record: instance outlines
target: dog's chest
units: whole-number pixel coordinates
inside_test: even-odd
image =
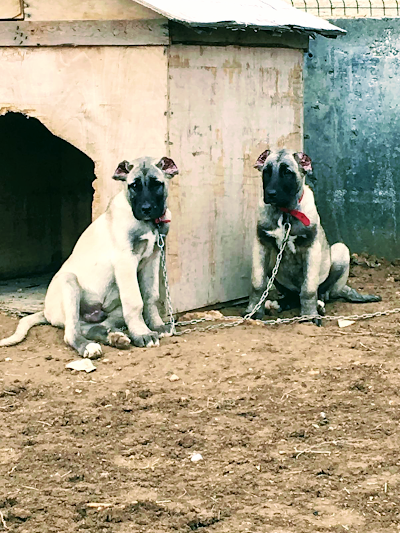
[[[150,230],[143,232],[139,232],[132,230],[129,237],[130,242],[130,246],[133,254],[139,256],[141,260],[150,257],[153,253],[157,244],[157,240],[158,234]]]
[[[276,228],[272,229],[265,229],[264,232],[265,236],[274,239],[277,247],[279,249],[281,248],[285,237],[286,231],[285,225],[283,223],[283,215],[278,219]],[[291,251],[294,255],[296,252],[296,248],[295,244],[297,237],[296,235],[290,235],[287,244],[287,249]]]

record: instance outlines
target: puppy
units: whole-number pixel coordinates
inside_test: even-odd
[[[106,211],[88,227],[79,239],[71,255],[51,281],[45,299],[44,311],[22,318],[14,335],[0,342],[0,346],[10,346],[23,341],[32,325],[48,324],[65,329],[64,341],[82,356],[94,358],[102,354],[100,343],[120,347],[128,346],[132,342],[135,346],[146,347],[159,345],[159,337],[169,333],[169,329],[163,322],[158,312],[160,249],[157,244],[158,235],[167,235],[171,216],[166,206],[169,180],[179,171],[172,159],[164,157],[159,160],[144,156],[131,162],[123,161],[118,166],[112,178],[123,182],[124,188],[110,203]],[[127,335],[121,331],[122,326],[127,328]]]
[[[259,157],[254,167],[262,173],[263,187],[263,199],[261,203],[256,236],[253,247],[252,288],[247,313],[251,312],[263,293],[276,262],[277,254],[282,245],[285,233],[285,223],[290,222],[291,228],[290,234],[274,284],[284,297],[280,304],[281,310],[293,307],[299,302],[301,307],[301,314],[313,317],[323,313],[324,302],[334,299],[342,298],[350,302],[363,303],[380,301],[381,297],[373,295],[363,295],[347,285],[350,261],[350,254],[348,249],[342,242],[329,246],[316,207],[312,190],[305,182],[306,175],[312,172],[311,159],[304,153],[292,153],[287,150],[274,151],[266,150]],[[252,318],[260,319],[264,316],[264,310],[260,309]],[[320,318],[313,321],[320,325]]]

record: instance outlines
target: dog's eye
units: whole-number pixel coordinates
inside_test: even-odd
[[[150,180],[149,184],[150,188],[158,192],[162,192],[164,188],[164,183],[159,181],[160,180]]]
[[[263,178],[271,178],[272,174],[272,166],[270,165],[266,167],[263,172]]]
[[[140,191],[142,188],[142,184],[140,180],[136,180],[131,184],[130,183],[129,188],[133,189],[135,191]]]
[[[283,175],[288,178],[293,176],[294,175],[293,171],[288,168],[287,168],[283,170]]]

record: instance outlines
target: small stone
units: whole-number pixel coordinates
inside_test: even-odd
[[[185,435],[178,441],[178,445],[184,448],[190,448],[194,446],[196,442],[193,436],[189,435]]]
[[[12,358],[11,357],[7,357],[6,356],[5,361],[9,362],[7,361],[12,361]]]
[[[175,375],[177,374],[173,374],[169,377],[169,381],[174,382],[175,382],[180,380],[179,376]]]
[[[191,461],[193,462],[197,462],[201,460],[203,460],[203,459],[202,455],[198,453],[194,453],[191,457]]]
[[[343,328],[351,325],[355,323],[356,322],[352,320],[340,319],[338,321],[338,326],[341,328]]]
[[[15,518],[20,520],[24,522],[28,520],[31,516],[31,514],[28,510],[20,508],[14,507],[9,511],[8,518]]]
[[[153,394],[150,390],[146,389],[138,392],[138,396],[142,399],[146,399],[152,396]]]
[[[93,371],[97,369],[96,368],[93,364],[91,360],[87,358],[83,359],[79,360],[73,361],[67,364],[65,368],[77,371],[84,371],[88,373]]]

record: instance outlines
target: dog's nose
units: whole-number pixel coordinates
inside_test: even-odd
[[[142,210],[143,214],[150,214],[151,210],[152,209],[151,204],[147,203],[142,205]]]
[[[267,192],[267,196],[272,199],[275,198],[276,198],[277,194],[276,190],[268,190]]]

